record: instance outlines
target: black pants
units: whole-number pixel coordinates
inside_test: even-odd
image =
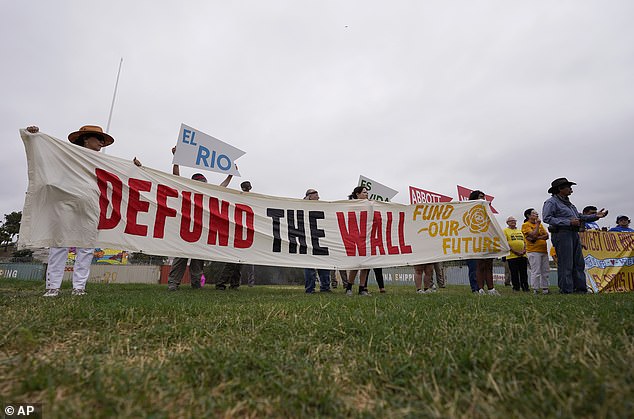
[[[374,271],[376,281],[379,288],[380,289],[381,289],[385,288],[383,275],[382,270],[382,268],[373,268],[373,273]]]
[[[520,290],[520,288],[524,291],[529,291],[528,279],[527,266],[527,257],[519,257],[517,258],[507,259],[508,266],[510,271],[513,290],[518,291]]]
[[[228,282],[231,288],[237,288],[240,286],[241,278],[241,270],[242,266],[240,264],[230,263],[226,263],[222,271],[219,279],[216,283],[216,288],[225,289]]]

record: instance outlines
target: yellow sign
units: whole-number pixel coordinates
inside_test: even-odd
[[[490,210],[483,204],[477,204],[465,209],[456,211],[456,206],[452,203],[419,204],[414,207],[413,216],[413,221],[424,226],[417,229],[417,234],[424,234],[430,239],[441,238],[440,245],[444,255],[454,255],[458,257],[468,254],[494,255],[504,250],[508,251],[506,240],[502,240],[503,234],[499,226],[493,224]]]
[[[587,284],[596,292],[617,292],[634,291],[634,233],[628,232],[608,232],[596,230],[588,230],[580,234],[587,275]]]

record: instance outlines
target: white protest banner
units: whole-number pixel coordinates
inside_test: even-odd
[[[468,188],[457,185],[458,195],[458,200],[461,201],[468,201],[470,193],[474,191],[473,190]],[[485,200],[489,202],[491,204],[494,198],[494,197],[489,195],[485,195]],[[498,211],[491,205],[490,204],[491,209],[494,214],[498,214]]]
[[[371,200],[389,202],[393,199],[393,197],[399,192],[379,183],[361,175],[360,175],[359,179],[358,186],[364,186],[368,191],[368,198]]]
[[[176,176],[145,167],[137,167],[130,161],[96,152],[58,140],[41,133],[33,134],[21,130],[27,156],[29,180],[20,233],[19,247],[94,247],[122,249],[150,254],[262,265],[348,269],[411,265],[449,260],[500,257],[506,255],[509,250],[503,231],[494,219],[488,206],[480,201],[433,204],[405,205],[365,200],[350,200],[329,202],[275,197],[237,191]]]
[[[452,197],[447,196],[437,193],[421,189],[409,185],[410,204],[426,203],[430,203],[449,202],[453,201]]]
[[[235,161],[240,157],[245,154],[245,152],[222,141],[184,124],[181,124],[178,141],[174,155],[173,164],[184,165],[184,166],[239,176],[239,172],[235,166]]]

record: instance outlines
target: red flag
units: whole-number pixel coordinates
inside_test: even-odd
[[[458,195],[458,200],[461,201],[465,201],[469,200],[469,196],[472,191],[473,193],[473,190],[468,188],[463,187],[459,185],[457,185]],[[494,198],[493,196],[487,195],[485,193],[485,200],[489,202],[491,204]],[[494,214],[498,214],[498,211],[491,205],[490,204],[491,209]]]
[[[410,204],[424,203],[447,202],[451,202],[454,198],[447,196],[437,193],[421,189],[409,185]]]

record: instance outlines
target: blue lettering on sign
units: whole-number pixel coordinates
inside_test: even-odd
[[[206,167],[214,168],[217,165],[220,169],[225,170],[229,170],[232,166],[231,159],[227,156],[223,154],[217,155],[215,150],[210,151],[209,149],[201,145],[198,149],[198,153],[196,159],[196,165],[203,165]]]
[[[188,144],[190,144],[194,146],[198,144],[194,142],[196,132],[190,130],[184,129],[183,132],[183,143]],[[188,137],[191,140],[187,141]]]
[[[231,161],[227,155],[221,154],[220,156],[219,154],[217,161],[218,167],[222,169],[223,170],[229,170],[231,167]],[[225,163],[223,166],[223,161],[225,161]]]
[[[202,163],[205,167],[209,167],[209,163],[207,161],[210,155],[210,150],[203,146],[199,146],[198,153],[196,160],[196,165],[200,165],[202,159]]]

